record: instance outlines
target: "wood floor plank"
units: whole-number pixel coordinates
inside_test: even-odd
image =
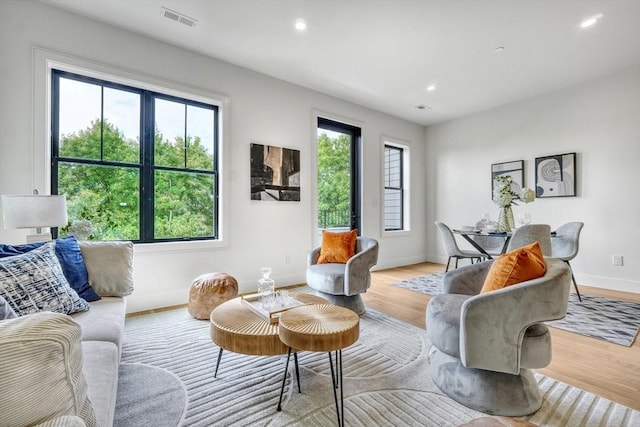
[[[550,377],[591,392],[640,411],[640,337],[636,339],[630,348],[554,328],[550,328],[552,336],[553,356],[551,364],[538,372]],[[376,271],[372,272],[372,286],[363,296],[366,306],[394,317],[421,328],[425,328],[425,312],[430,296],[391,285],[392,283],[418,276],[444,271],[443,264],[421,263],[408,266]],[[581,294],[599,296],[640,302],[640,294],[635,294],[579,285]]]

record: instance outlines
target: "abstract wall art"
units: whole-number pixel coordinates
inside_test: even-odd
[[[568,153],[564,154],[541,157],[535,159],[536,195],[537,198],[557,197],[569,197],[576,196],[576,153]]]
[[[276,146],[251,143],[250,148],[251,200],[292,201],[300,201],[300,151]]]

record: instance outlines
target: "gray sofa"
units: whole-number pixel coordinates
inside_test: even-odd
[[[3,341],[12,345],[0,346],[0,359],[9,365],[3,372],[2,396],[3,400],[0,427],[9,426],[34,425],[41,427],[64,426],[93,426],[108,427],[113,425],[118,381],[118,371],[124,333],[126,298],[133,290],[133,244],[129,242],[80,242],[80,248],[89,276],[89,283],[102,299],[92,302],[88,311],[68,315],[45,312],[31,314],[4,322],[0,331]]]

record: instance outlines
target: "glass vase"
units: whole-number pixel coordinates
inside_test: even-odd
[[[501,208],[498,219],[497,230],[500,232],[509,232],[515,227],[515,223],[513,213],[511,206],[506,206]]]

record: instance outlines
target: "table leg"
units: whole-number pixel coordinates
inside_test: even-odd
[[[473,247],[483,254],[489,259],[493,259],[493,257],[483,248],[475,241],[469,236],[466,234],[460,234],[463,238],[469,242]]]
[[[214,377],[215,379],[217,376],[217,374],[221,359],[223,352],[223,348],[220,348],[217,361],[215,370]]]
[[[334,369],[333,360],[330,352],[328,352],[331,371],[332,386],[336,411],[338,422],[338,426],[341,427],[341,419],[340,408],[338,404],[337,394],[336,389],[339,381],[338,376],[338,351],[336,351],[336,369],[334,374]]]
[[[344,411],[344,398],[343,377],[343,368],[342,349],[338,350],[339,362],[340,367],[339,368],[340,385],[341,401],[341,413],[342,417],[341,422],[341,427],[344,427],[344,420],[345,416]]]
[[[301,393],[300,381],[299,366],[297,354],[297,352],[294,352],[295,370],[297,379],[298,389],[299,393]]]
[[[507,236],[505,239],[503,246],[501,250],[501,254],[507,253],[506,252],[507,249],[511,236]]]
[[[283,378],[279,400],[277,408],[277,411],[281,411],[281,405],[286,378],[288,371],[288,367],[291,354],[292,350],[291,347],[289,347]]]

